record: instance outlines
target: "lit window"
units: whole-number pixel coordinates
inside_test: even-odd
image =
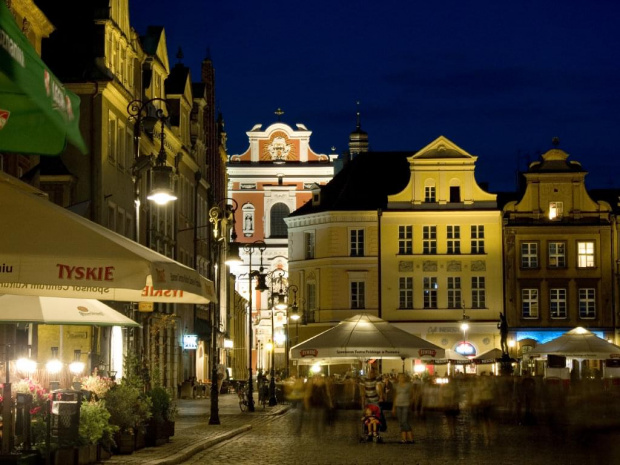
[[[522,289],[522,318],[538,318],[538,289]]]
[[[578,268],[591,268],[595,266],[594,253],[594,242],[587,241],[589,242],[577,242],[578,260]]]
[[[549,219],[552,220],[558,220],[562,218],[563,214],[563,202],[550,202],[549,205]]]

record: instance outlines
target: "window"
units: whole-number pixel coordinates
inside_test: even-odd
[[[485,254],[484,239],[484,225],[471,225],[471,254]]]
[[[311,323],[315,322],[316,300],[317,302],[316,295],[316,282],[308,282],[306,285],[306,298],[307,312],[306,319],[307,317],[306,323]]]
[[[286,204],[282,203],[277,203],[272,206],[270,213],[270,237],[279,238],[286,238],[288,235],[288,231],[287,226],[284,220],[290,213],[290,209]]]
[[[591,268],[595,266],[594,255],[594,242],[587,241],[589,242],[577,242],[578,260],[578,268]]]
[[[117,154],[118,167],[121,171],[125,169],[126,163],[126,151],[128,146],[127,143],[127,134],[125,125],[119,123],[118,134],[118,156]]]
[[[399,255],[409,255],[413,253],[412,247],[413,245],[413,239],[412,226],[399,226]]]
[[[437,254],[437,243],[436,226],[423,226],[423,254]]]
[[[117,122],[113,115],[110,113],[108,124],[108,159],[111,163],[115,163],[117,154]]]
[[[549,219],[552,220],[558,220],[562,219],[563,213],[563,202],[550,202],[549,205]]]
[[[362,281],[352,281],[350,284],[351,309],[365,309],[365,283]]]
[[[579,291],[579,317],[583,319],[590,319],[596,317],[596,308],[595,289],[591,288],[580,288]]]
[[[424,277],[424,308],[426,309],[437,308],[437,292],[438,286],[436,277]]]
[[[364,229],[350,229],[350,256],[364,256]]]
[[[566,289],[556,288],[554,289],[550,289],[550,314],[551,318],[566,318],[567,314]]]
[[[549,242],[548,247],[548,266],[551,268],[563,268],[566,266],[565,253],[565,242]]]
[[[304,255],[305,259],[313,259],[315,255],[315,236],[314,232],[305,232],[304,235],[305,253]]]
[[[485,295],[485,277],[472,277],[472,308],[486,308]]]
[[[413,309],[413,277],[399,277],[399,309]]]
[[[425,202],[428,203],[435,203],[436,201],[436,190],[435,186],[426,186],[425,189]]]
[[[461,308],[462,297],[461,296],[461,281],[460,277],[448,277],[447,288],[448,286],[448,308]]]
[[[459,203],[461,202],[460,193],[460,186],[450,186],[450,203]]]
[[[447,254],[460,254],[460,226],[452,226],[448,225],[447,228]]]
[[[522,242],[521,245],[521,268],[538,268],[538,242]]]
[[[538,318],[538,289],[522,289],[522,318]]]

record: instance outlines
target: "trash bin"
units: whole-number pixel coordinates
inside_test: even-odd
[[[29,451],[31,447],[31,422],[30,411],[33,400],[32,394],[22,393],[17,392],[16,395],[16,413],[15,434],[21,441],[23,449]]]
[[[82,392],[73,390],[55,390],[51,392],[50,429],[50,439],[54,441],[59,448],[76,445],[79,434],[79,417],[82,398]]]

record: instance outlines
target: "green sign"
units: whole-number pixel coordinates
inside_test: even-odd
[[[68,141],[83,153],[88,152],[79,130],[80,100],[78,96],[66,89],[43,62],[17,25],[13,16],[4,2],[0,2],[0,152],[8,152],[44,155],[58,155],[63,152]]]

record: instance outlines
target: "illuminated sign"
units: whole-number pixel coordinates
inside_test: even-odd
[[[194,334],[187,334],[183,336],[183,349],[187,349],[189,350],[198,348],[198,336]]]
[[[467,356],[475,356],[476,354],[476,350],[474,346],[470,343],[465,341],[460,343],[459,343],[455,349],[456,352],[462,355]]]

